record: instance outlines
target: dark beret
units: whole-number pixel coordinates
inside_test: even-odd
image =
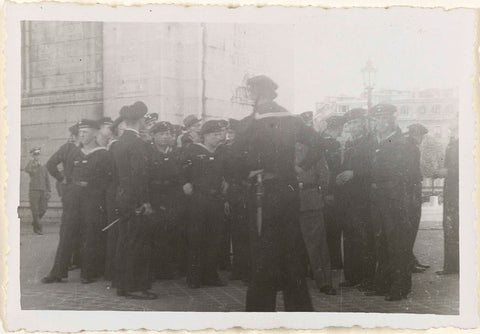
[[[100,125],[113,125],[113,120],[109,117],[104,117],[99,120]]]
[[[236,119],[230,118],[228,121],[229,125],[229,129],[231,129],[233,131],[238,131],[238,129],[240,125],[241,121]]]
[[[32,154],[40,154],[41,148],[39,147],[35,147],[31,149],[30,152]]]
[[[394,116],[397,110],[397,109],[394,105],[388,104],[377,104],[370,109],[369,113],[371,117],[390,116]]]
[[[120,111],[120,116],[124,118],[126,120],[138,120],[144,117],[144,115],[148,112],[148,108],[147,107],[143,102],[139,101],[137,101],[132,105],[127,107],[123,107]]]
[[[85,128],[100,129],[100,123],[97,121],[89,119],[82,119],[78,124],[78,128],[80,129]]]
[[[344,115],[346,122],[356,119],[365,117],[366,115],[366,110],[362,108],[355,108],[346,112]]]
[[[408,132],[409,134],[418,135],[424,135],[428,133],[429,132],[427,128],[421,124],[417,123],[415,123],[408,126]]]
[[[196,124],[197,123],[201,122],[201,119],[197,118],[197,116],[193,115],[187,115],[189,116],[185,117],[184,121],[183,121],[185,128],[188,128]]]
[[[301,112],[300,117],[306,122],[308,122],[313,120],[313,111],[307,111],[302,113]]]
[[[77,136],[79,132],[78,122],[76,123],[70,127],[69,126],[69,131],[72,135]]]
[[[222,120],[210,120],[206,122],[205,122],[202,127],[199,134],[204,135],[210,133],[220,132],[226,129],[225,124],[226,121]]]
[[[263,75],[258,75],[260,76],[255,76],[247,80],[247,86],[249,86],[262,89],[274,91],[278,88],[278,86],[272,79],[267,76]]]
[[[144,117],[147,123],[154,122],[156,122],[157,121],[159,117],[158,113],[146,113]]]
[[[164,121],[162,121],[157,123],[150,129],[150,133],[153,134],[160,132],[172,131],[173,130],[173,126],[170,122]]]
[[[325,119],[325,121],[327,124],[327,128],[333,129],[343,127],[346,121],[345,117],[340,115],[331,115]]]

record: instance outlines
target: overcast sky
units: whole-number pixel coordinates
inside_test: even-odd
[[[474,11],[461,10],[451,11],[402,8],[400,9],[372,9],[334,10],[320,11],[321,15],[311,19],[305,19],[294,27],[292,36],[293,57],[287,53],[278,57],[272,64],[273,74],[279,82],[279,101],[295,113],[314,109],[315,103],[321,101],[326,96],[345,94],[359,95],[363,89],[361,70],[368,59],[372,60],[377,70],[377,87],[389,89],[415,89],[460,87],[471,82],[474,33]],[[289,34],[283,34],[279,41],[288,44]],[[294,59],[293,72],[285,64]],[[280,74],[275,74],[276,71],[284,71]]]

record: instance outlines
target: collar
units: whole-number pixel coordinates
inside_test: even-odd
[[[108,143],[106,147],[108,151],[109,149],[110,151],[110,149],[113,144],[114,143],[118,141],[118,139],[111,139]]]
[[[134,133],[135,135],[139,137],[140,135],[139,131],[135,130],[137,129],[130,128],[126,128],[125,127],[124,132],[126,131],[130,131]]]
[[[192,144],[200,146],[204,148],[211,153],[215,153],[215,151],[216,150],[212,151],[202,143],[194,143]]]
[[[166,150],[164,151],[162,151],[155,145],[156,144],[152,142],[152,144],[155,148],[158,151],[163,154],[167,154],[171,152],[173,151],[171,150],[173,150],[171,146],[167,146]]]
[[[394,130],[394,131],[384,138],[380,138],[377,134],[377,139],[379,143],[381,143],[389,139],[394,136],[397,132],[397,130]]]
[[[84,151],[84,148],[81,149],[83,154],[87,156],[97,151],[102,150],[106,150],[106,148],[102,146],[99,146],[91,150],[87,153]]]
[[[286,111],[282,112],[269,112],[261,114],[257,113],[254,114],[254,118],[258,120],[261,119],[269,117],[281,117],[290,116],[292,115],[290,112]]]

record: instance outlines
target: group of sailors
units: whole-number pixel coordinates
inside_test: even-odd
[[[332,269],[343,269],[344,277],[341,288],[356,287],[369,296],[381,296],[390,301],[397,301],[407,297],[411,290],[411,274],[429,268],[416,260],[413,249],[420,220],[422,199],[422,179],[419,147],[428,129],[419,124],[412,124],[405,135],[396,124],[396,106],[380,103],[367,110],[354,108],[343,115],[332,115],[314,123],[312,111],[295,116],[275,102],[277,84],[262,74],[248,80],[248,90],[254,105],[252,114],[241,120],[202,120],[192,115],[186,118],[182,127],[160,120],[140,101],[121,108],[118,119],[83,120],[70,128],[72,140],[60,147],[43,167],[35,157],[32,162],[40,173],[27,172],[48,190],[43,192],[48,202],[49,187],[47,172],[56,179],[63,206],[59,241],[54,263],[43,283],[61,282],[75,265],[80,267],[82,283],[87,284],[104,277],[116,290],[117,295],[137,299],[154,299],[158,297],[151,290],[153,280],[185,277],[189,288],[226,285],[218,269],[230,269],[232,280],[242,280],[247,283],[246,311],[274,311],[277,292],[282,290],[286,311],[314,311],[306,278],[311,277],[321,293],[335,295],[337,291],[332,282]],[[438,175],[449,178],[450,193],[457,191],[456,210],[454,196],[445,196],[445,206],[449,208],[450,236],[448,243],[450,257],[443,273],[458,272],[458,139],[447,148],[447,166]],[[38,212],[32,187],[30,196],[35,232],[42,233],[39,221],[45,210]],[[350,139],[342,145],[338,139],[347,131]]]

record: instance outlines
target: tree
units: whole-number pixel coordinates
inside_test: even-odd
[[[433,174],[443,167],[444,155],[445,150],[441,143],[438,140],[431,136],[427,135],[424,139],[420,148],[421,152],[421,167],[422,173],[425,178],[432,178]]]

